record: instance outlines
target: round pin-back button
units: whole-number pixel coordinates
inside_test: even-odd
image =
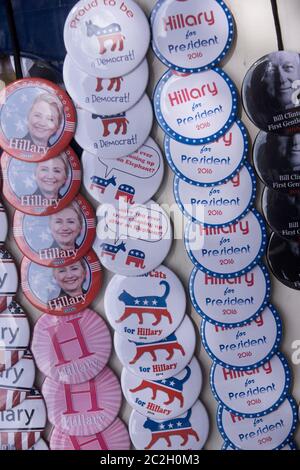
[[[4,183],[3,188],[4,195],[11,205],[22,212],[31,215],[50,215],[59,211],[71,203],[79,191],[81,182],[81,166],[78,157],[70,147],[56,157],[46,161],[38,163],[31,163],[25,162],[12,158],[6,153],[2,154],[1,159],[1,164]]]
[[[149,381],[136,376],[124,368],[122,372],[122,376],[121,381],[123,393],[131,407],[141,414],[159,421],[167,419],[172,419],[184,413],[193,406],[200,394],[202,386],[202,372],[195,356],[182,372],[173,377],[159,381]]]
[[[96,222],[95,213],[92,207],[85,198],[79,195],[71,204],[60,211],[49,216],[38,217],[23,214],[22,212],[16,211],[14,216],[13,227],[13,231],[15,240],[18,246],[24,255],[34,262],[43,266],[54,267],[63,267],[72,264],[80,259],[90,250],[96,235]]]
[[[205,320],[213,324],[221,326],[241,326],[252,320],[262,312],[269,301],[270,293],[270,277],[268,272],[264,265],[258,265],[251,271],[243,275],[230,279],[215,278],[195,268],[192,272],[189,285],[190,295],[193,305],[197,313],[201,315]]]
[[[150,137],[136,152],[121,158],[106,160],[84,151],[82,157],[82,164],[84,168],[84,186],[94,200],[101,204],[105,203],[116,204],[121,200],[128,202],[129,204],[138,203],[144,203],[150,200],[153,195],[157,192],[161,184],[164,173],[164,166],[163,157],[160,149],[154,140]]]
[[[141,343],[133,342],[122,336],[117,333],[114,336],[114,344],[117,355],[125,368],[130,372],[142,379],[151,380],[163,380],[177,375],[184,369],[191,360],[195,350],[196,342],[196,336],[194,326],[189,317],[185,316],[184,320],[175,332],[163,340],[151,343]]]
[[[47,412],[43,397],[37,390],[33,389],[27,395],[26,399],[19,405],[12,409],[1,412],[0,429],[0,445],[1,449],[12,450],[28,450],[41,438],[41,434],[45,429],[47,418]]]
[[[299,132],[299,125],[300,121],[299,116],[300,105],[299,96],[300,70],[300,57],[298,53],[287,51],[276,51],[265,56],[258,60],[249,70],[246,75],[243,83],[242,92],[243,104],[247,114],[254,124],[262,130],[288,136]]]
[[[47,376],[59,382],[71,384],[80,384],[96,377],[106,365],[109,359],[111,353],[112,343],[110,333],[103,319],[96,313],[88,309],[86,309],[75,315],[68,317],[52,317],[48,315],[43,315],[35,325],[32,343],[32,350],[35,357],[38,368]]]
[[[171,247],[172,241],[172,229],[169,217],[157,203],[150,201],[144,205],[135,204],[131,205],[124,203],[117,208],[107,204],[104,204],[98,208],[97,215],[98,219],[97,236],[94,246],[94,248],[104,267],[117,274],[128,276],[139,276],[149,273],[158,267],[166,257]]]
[[[146,93],[138,103],[126,112],[114,115],[102,115],[94,114],[77,107],[78,119],[78,124],[75,136],[77,143],[85,150],[103,159],[111,159],[124,157],[134,152],[142,146],[149,136],[153,122],[153,112],[151,103]]]
[[[46,378],[42,390],[47,406],[49,421],[61,431],[69,435],[82,436],[89,436],[103,431],[115,421],[121,406],[121,389],[117,378],[109,368],[105,368],[97,377],[81,384],[64,384],[57,382],[50,378]]]
[[[167,135],[180,142],[192,145],[206,144],[219,138],[226,134],[235,121],[236,117],[238,100],[236,88],[230,78],[220,69],[218,68],[196,74],[182,74],[169,70],[161,79],[157,85],[154,94],[154,104],[157,121]]]
[[[263,218],[256,210],[252,210],[241,220],[225,227],[207,227],[191,222],[186,227],[185,243],[187,251],[194,265],[203,272],[214,277],[225,278],[237,277],[245,274],[253,269],[260,261],[264,253],[267,242],[267,236],[266,229]]]
[[[4,311],[9,306],[17,292],[18,288],[18,275],[17,268],[13,259],[9,252],[4,248],[0,247],[0,308],[0,312]]]
[[[282,237],[288,239],[292,239],[300,241],[300,194],[287,194],[267,188],[264,189],[262,200],[262,210],[267,222],[273,231]]]
[[[81,0],[73,7],[66,20],[64,31],[64,40],[67,51],[77,65],[84,69],[87,62],[90,68],[97,68],[98,77],[106,78],[115,77],[128,74],[138,66],[146,55],[150,42],[150,28],[147,18],[141,8],[132,0],[126,0],[126,3],[121,0],[116,0],[104,2]]]
[[[271,236],[267,252],[267,258],[269,266],[275,277],[283,284],[295,290],[300,290],[300,242],[296,240],[287,240],[274,233]]]
[[[106,290],[104,300],[104,306],[107,318],[113,328],[121,335],[126,337],[130,340],[140,342],[151,343],[165,338],[175,331],[182,321],[185,314],[186,306],[186,297],[184,289],[178,277],[169,269],[162,265],[148,274],[137,279],[117,275],[112,278]]]
[[[297,450],[297,447],[295,443],[293,442],[291,442],[287,444],[282,448],[279,450],[283,451],[293,451]],[[239,450],[241,449],[235,449],[230,443],[226,442],[224,442],[222,449],[223,450],[230,451]]]
[[[67,55],[64,64],[64,81],[67,89],[74,102],[84,109],[92,113],[100,114],[115,115],[126,111],[132,107],[140,100],[146,89],[149,77],[149,67],[146,59],[134,70],[127,75],[113,78],[101,78],[92,76],[83,71],[78,68],[69,55]]]
[[[242,166],[247,158],[249,147],[248,136],[247,131],[241,121],[236,121],[228,132],[218,140],[207,145],[193,146],[178,142],[166,135],[164,147],[168,163],[175,174],[185,182],[198,186],[213,186],[225,183],[235,176]]]
[[[103,273],[98,258],[94,252],[90,251],[85,257],[68,266],[50,269],[32,262],[26,258],[23,258],[21,269],[22,286],[24,294],[31,303],[42,312],[58,316],[76,314],[88,307],[94,300],[101,290]]]
[[[51,450],[60,450],[58,451],[67,450],[87,451],[112,450],[130,450],[131,445],[128,430],[124,423],[118,418],[117,418],[114,423],[103,431],[87,437],[83,436],[70,436],[61,432],[58,428],[55,427],[52,432],[50,438],[50,446]]]
[[[205,444],[208,437],[209,429],[209,422],[206,410],[202,403],[198,400],[190,410],[173,419],[167,419],[158,422],[135,411],[132,412],[129,422],[129,433],[134,446],[138,450],[201,450]]]
[[[46,80],[37,78],[27,78],[15,82],[4,88],[0,94],[1,101],[0,110],[0,145],[10,155],[21,160],[32,162],[41,162],[57,156],[66,149],[74,135],[76,124],[76,113],[73,103],[66,93],[56,85]]]
[[[6,240],[8,232],[8,221],[5,209],[1,202],[0,203],[0,245],[4,244],[4,243]],[[1,157],[1,162],[3,158],[3,154]]]
[[[2,372],[0,378],[0,411],[11,409],[21,404],[26,399],[27,393],[31,391],[35,378],[35,366],[33,358],[30,352],[24,354],[23,358],[10,368]]]
[[[292,439],[297,425],[297,407],[295,401],[291,398],[287,398],[276,410],[263,417],[257,418],[245,418],[236,415],[228,411],[223,407],[219,405],[217,418],[219,430],[224,440],[230,444],[237,450],[280,450],[286,446]]]
[[[223,367],[241,371],[248,371],[259,367],[271,359],[278,351],[282,337],[282,323],[279,315],[273,306],[269,305],[261,314],[252,321],[241,327],[223,327],[215,325],[205,321],[201,324],[201,335],[204,346],[211,358]]]
[[[221,227],[225,227],[243,218],[253,205],[256,194],[256,181],[254,172],[251,166],[246,164],[231,180],[217,187],[197,187],[186,182],[176,176],[174,179],[174,193],[176,201],[180,209],[188,219],[206,226]]]

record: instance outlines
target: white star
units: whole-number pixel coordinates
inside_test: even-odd
[[[166,384],[167,382],[167,380],[165,379],[161,381],[162,384]]]
[[[139,300],[135,300],[135,305],[139,305],[140,303],[140,301]]]
[[[148,305],[150,303],[146,300],[144,300],[143,304],[146,305]]]
[[[172,380],[170,383],[170,386],[174,386],[175,384],[174,380],[173,382]]]
[[[35,186],[34,180],[28,176],[28,177],[25,178],[24,184],[26,188],[27,189],[34,188]]]
[[[162,424],[158,427],[162,430],[166,429],[165,428],[165,425],[163,424]]]
[[[174,427],[171,422],[168,426],[170,430],[171,429]]]
[[[41,234],[40,232],[39,239],[46,242],[47,241],[51,242],[52,238],[50,233],[48,232],[42,232]]]
[[[181,427],[182,426],[182,422],[178,421],[176,424],[177,427]]]
[[[24,94],[22,94],[21,97],[21,102],[24,103],[28,102],[28,99],[26,95]]]
[[[151,304],[156,306],[158,302],[155,300],[154,300],[151,302],[153,303]]]
[[[23,132],[26,130],[26,126],[25,123],[20,120],[18,120],[15,124],[16,130],[22,132]]]

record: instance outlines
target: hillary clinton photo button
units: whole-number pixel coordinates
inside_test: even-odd
[[[300,193],[294,194],[288,194],[266,188],[264,189],[262,200],[262,209],[266,220],[272,230],[282,237],[288,239],[296,240],[300,242]]]
[[[0,201],[0,245],[4,244],[4,243],[6,240],[8,232],[8,220],[6,212],[4,207]],[[1,157],[1,161],[3,158],[3,154]]]
[[[300,240],[288,240],[281,237],[275,233],[272,233],[267,250],[267,258],[269,267],[274,275],[281,283],[294,290],[300,290]]]
[[[81,259],[92,247],[96,234],[96,222],[95,213],[91,205],[80,194],[71,204],[57,213],[47,216],[39,217],[26,215],[18,211],[15,212],[13,224],[13,231],[15,240],[18,246],[24,255],[32,261],[43,266],[52,267],[62,267],[67,266]]]
[[[35,78],[29,78],[16,81],[4,88],[0,94],[0,145],[10,155],[21,160],[29,162],[41,162],[57,156],[66,149],[74,135],[76,124],[76,112],[73,104],[66,92],[47,80]]]
[[[99,260],[94,252],[90,251],[85,257],[79,260],[74,263],[64,267],[51,268],[39,265],[24,257],[22,261],[21,268],[22,289],[29,302],[42,312],[53,315],[62,316],[72,315],[78,313],[88,307],[95,299],[101,290],[103,273]]]
[[[9,307],[9,306],[16,294],[18,289],[18,273],[16,265],[12,257],[8,251],[4,248],[0,246],[0,313]]]
[[[5,197],[12,206],[18,210],[29,215],[50,215],[59,211],[70,204],[79,191],[81,182],[81,167],[79,159],[73,150],[69,147],[58,156],[49,160],[38,163],[30,163],[21,161],[11,157],[4,152],[1,157],[1,164],[3,179],[3,192]]]
[[[144,276],[139,277],[138,279],[115,275],[110,282],[106,290],[104,300],[104,306],[107,318],[111,325],[120,335],[124,336],[130,340],[147,343],[151,343],[165,338],[175,331],[183,320],[186,308],[186,297],[184,289],[181,282],[173,272],[164,266],[161,265],[155,270]]]

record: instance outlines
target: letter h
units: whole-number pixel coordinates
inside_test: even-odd
[[[67,410],[62,414],[66,415],[80,413],[79,411],[74,410],[72,396],[75,395],[82,395],[89,394],[91,402],[91,408],[85,412],[92,412],[103,411],[103,409],[98,406],[97,399],[97,393],[95,383],[95,378],[84,384],[75,385],[65,384],[64,385],[65,394]],[[83,385],[88,387],[88,389],[81,389]],[[83,403],[86,404],[87,402],[84,397]]]

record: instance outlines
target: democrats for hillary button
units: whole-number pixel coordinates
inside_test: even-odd
[[[65,267],[51,268],[39,265],[31,261],[24,257],[22,263],[21,268],[22,288],[27,299],[38,309],[42,312],[58,316],[76,314],[88,307],[94,300],[99,293],[102,285],[102,270],[98,258],[94,252],[90,251],[86,256],[75,262]]]
[[[267,251],[267,258],[270,269],[276,278],[283,284],[292,289],[300,290],[300,242],[296,240],[287,240],[274,233],[272,233]]]
[[[66,20],[64,31],[64,41],[68,53],[78,66],[90,74],[90,70],[94,69],[98,76],[104,78],[116,77],[127,74],[136,68],[145,57],[150,43],[150,28],[147,18],[141,8],[132,0],[111,0],[107,1],[93,0],[82,0],[73,7]]]
[[[122,396],[121,389],[117,377],[107,366],[97,377],[81,384],[64,384],[57,382],[50,378],[46,378],[42,388],[42,392],[46,402],[49,421],[62,432],[72,436],[89,436],[103,431],[107,428],[115,421],[120,409]]]
[[[116,115],[100,115],[95,113],[91,113],[81,108],[77,107],[78,119],[78,124],[75,136],[77,143],[85,150],[102,159],[114,159],[126,156],[134,152],[144,144],[150,134],[153,122],[153,112],[151,103],[146,93],[137,104],[127,111]]]
[[[158,267],[167,256],[172,244],[172,229],[170,219],[160,206],[153,201],[150,201],[145,205],[121,203],[118,208],[108,204],[104,204],[98,208],[97,215],[98,219],[97,236],[94,246],[96,252],[104,267],[117,274],[128,276],[139,276],[149,273]]]
[[[1,157],[1,164],[4,183],[3,184],[3,191],[4,195],[10,204],[22,212],[31,215],[50,215],[59,211],[70,204],[79,191],[81,182],[81,166],[78,158],[72,149],[69,147],[58,156],[49,160],[38,163],[31,163],[25,162],[12,158],[4,152]]]
[[[96,313],[88,309],[86,309],[75,315],[68,317],[52,317],[48,315],[43,315],[35,325],[32,343],[32,349],[38,368],[47,376],[59,382],[74,384],[83,383],[93,378],[98,375],[108,362],[111,353],[112,343],[110,333],[103,319]]]
[[[114,344],[117,355],[125,368],[130,372],[144,380],[163,380],[177,375],[184,369],[191,360],[195,350],[196,340],[196,336],[193,323],[187,315],[184,320],[175,332],[163,340],[151,343],[133,342],[115,332]]]
[[[181,179],[186,182],[196,186],[213,186],[224,183],[233,178],[240,169],[247,157],[249,148],[247,131],[241,121],[236,121],[228,132],[217,140],[206,145],[192,146],[178,141],[166,136],[165,141],[165,151],[168,163],[173,172]]]
[[[262,210],[267,222],[273,231],[282,237],[288,239],[295,240],[300,242],[300,193],[292,195],[293,194],[286,194],[279,191],[275,191],[268,188],[265,188],[262,199]]]
[[[264,416],[278,408],[286,398],[291,386],[291,372],[288,363],[282,354],[278,353],[272,359],[261,366],[248,371],[236,371],[224,368],[216,363],[213,364],[210,376],[212,390],[215,397],[222,406],[236,415],[249,418]]]
[[[29,78],[17,81],[4,88],[0,94],[0,145],[7,153],[16,158],[29,162],[40,162],[55,157],[65,150],[73,137],[76,125],[76,112],[73,104],[67,93],[49,81],[36,78]]]
[[[164,173],[164,165],[162,153],[155,141],[150,137],[141,147],[131,154],[124,157],[113,159],[102,159],[88,152],[84,151],[82,157],[82,164],[84,168],[84,186],[93,199],[98,203],[103,204],[103,203],[118,204],[120,200],[127,202],[130,204],[139,203],[144,203],[150,200],[153,195],[157,192],[161,184]]]
[[[0,247],[0,313],[5,310],[9,306],[16,294],[18,289],[18,275],[17,268],[13,259],[9,252],[3,247]]]
[[[4,207],[0,201],[0,245],[4,244],[4,243],[6,240],[8,232],[8,220],[6,212]],[[3,154],[1,157],[1,162],[3,158]]]
[[[242,219],[234,223],[224,227],[205,227],[201,225],[189,222],[186,228],[185,243],[187,251],[194,265],[204,273],[220,278],[231,278],[241,276],[252,270],[259,262],[264,253],[267,241],[267,237],[266,230],[263,219],[256,210],[252,210]]]
[[[247,164],[229,181],[219,186],[210,187],[196,186],[184,181],[176,176],[174,180],[174,192],[176,201],[180,209],[186,217],[194,222],[202,224],[206,226],[221,226],[226,227],[230,224],[243,218],[250,209],[255,201],[256,191],[256,182],[254,173],[251,166]]]
[[[241,327],[218,326],[205,321],[201,324],[201,334],[203,343],[207,352],[213,360],[224,367],[236,370],[248,371],[260,366],[270,360],[278,351],[282,337],[282,325],[281,320],[276,310],[270,304],[260,315],[250,322]]]
[[[67,90],[74,102],[84,109],[92,113],[100,114],[118,114],[126,111],[135,105],[143,95],[146,89],[149,77],[149,68],[146,58],[137,68],[127,75],[113,78],[101,78],[90,75],[78,68],[69,55],[67,55],[64,64],[64,82]]]
[[[266,451],[283,449],[292,439],[296,428],[298,419],[297,414],[297,407],[295,401],[291,398],[287,398],[276,410],[266,415],[259,418],[245,418],[236,415],[228,411],[223,407],[219,405],[218,412],[218,427],[223,439],[227,442],[236,450],[262,450]]]
[[[142,415],[136,411],[132,412],[129,422],[129,433],[134,446],[138,450],[201,450],[205,444],[209,433],[209,422],[208,415],[205,408],[199,400],[188,411],[173,419],[165,418],[165,421],[156,421],[148,417]]]
[[[182,74],[169,70],[161,79],[157,85],[154,94],[154,104],[157,121],[166,134],[170,137],[181,143],[193,145],[202,145],[216,140],[226,134],[233,124],[236,118],[238,102],[237,92],[232,80],[220,69],[216,69],[194,74]]]
[[[168,67],[183,72],[197,72],[215,66],[229,52],[234,36],[234,24],[232,16],[229,10],[222,0],[207,0],[199,2],[198,0],[158,0],[152,12],[151,21],[153,36],[152,47],[158,58]]]
[[[186,309],[186,297],[184,289],[180,281],[176,275],[163,265],[148,274],[135,279],[117,275],[112,278],[106,290],[104,300],[104,306],[106,315],[111,325],[119,334],[128,338],[129,340],[150,343],[164,339],[177,329],[183,319]]]
[[[96,224],[95,213],[91,205],[80,195],[75,198],[71,204],[60,211],[49,216],[38,217],[34,216],[26,215],[18,211],[15,212],[13,224],[14,226],[13,231],[15,240],[22,253],[28,258],[38,264],[50,267],[63,267],[71,264],[82,258],[91,248],[96,235]]]
[[[195,356],[182,372],[173,377],[159,381],[151,381],[142,379],[131,373],[125,368],[123,368],[121,381],[123,393],[131,407],[142,415],[146,416],[158,421],[175,418],[184,413],[193,406],[200,394],[202,386],[202,372]]]

